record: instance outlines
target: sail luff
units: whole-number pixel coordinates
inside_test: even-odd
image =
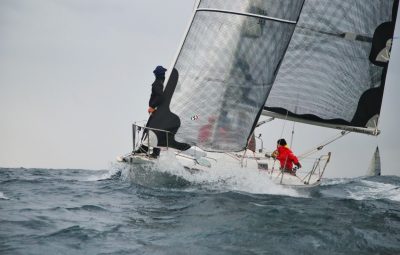
[[[180,44],[174,58],[173,59],[170,65],[170,70],[168,76],[167,78],[166,76],[166,81],[168,81],[172,72],[173,67],[175,66],[185,41],[188,35],[189,30],[192,25],[196,14],[196,10],[199,8],[201,0],[196,0],[195,4],[195,8],[190,19],[190,21],[187,26]]]

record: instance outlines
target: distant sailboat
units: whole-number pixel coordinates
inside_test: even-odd
[[[331,154],[316,159],[304,176],[291,176],[281,171],[262,149],[256,152],[249,150],[249,141],[253,136],[261,116],[305,123],[316,126],[333,128],[343,130],[342,135],[353,132],[375,135],[379,134],[378,124],[394,32],[399,0],[235,0],[199,0],[189,27],[174,63],[164,91],[164,100],[147,122],[148,136],[142,143],[149,147],[157,147],[175,152],[177,160],[186,168],[204,170],[215,167],[222,162],[233,163],[255,170],[266,169],[277,183],[300,186],[318,185]],[[145,155],[130,153],[118,159],[123,162],[150,162],[155,160]],[[319,146],[317,152],[324,146]]]
[[[380,176],[381,174],[381,162],[379,150],[378,146],[377,146],[372,158],[371,161],[368,172],[367,171],[367,176]]]

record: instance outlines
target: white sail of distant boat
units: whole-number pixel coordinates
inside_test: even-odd
[[[377,146],[372,158],[371,161],[367,174],[369,176],[380,176],[381,174],[381,162],[379,150],[378,146]]]
[[[147,140],[142,142],[150,147],[173,149],[184,167],[203,170],[214,166],[215,162],[235,160],[242,166],[247,165],[256,169],[266,166],[273,169],[274,163],[264,153],[258,154],[248,152],[248,143],[261,116],[265,116],[343,130],[342,135],[353,132],[375,135],[379,134],[378,124],[398,7],[399,0],[227,0],[198,0],[189,28],[172,67],[164,92],[164,100],[146,124]],[[306,176],[288,182],[299,184],[318,183],[329,160],[327,156],[318,177],[308,179],[320,165],[322,157],[315,160]],[[133,153],[120,158],[120,161],[151,160]],[[199,134],[205,126],[211,127],[210,137],[203,139]],[[283,182],[283,172],[278,172],[279,184]]]

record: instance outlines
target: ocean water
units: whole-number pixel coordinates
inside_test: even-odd
[[[309,189],[292,189],[272,184],[254,174],[240,174],[230,169],[222,169],[215,173],[191,174],[173,164],[168,164],[161,159],[157,166],[134,167],[116,164],[104,171],[36,169],[16,169],[0,168],[0,254],[202,254],[400,254],[400,178],[393,176],[345,179],[325,179],[320,187]]]

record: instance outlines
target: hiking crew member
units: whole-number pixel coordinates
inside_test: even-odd
[[[155,70],[153,72],[156,78],[152,85],[152,92],[149,100],[149,104],[148,113],[151,114],[154,112],[161,103],[163,99],[163,91],[164,87],[163,85],[165,78],[165,72],[168,70],[161,66],[157,66]]]
[[[163,100],[163,92],[164,88],[165,72],[168,70],[161,66],[157,66],[153,72],[155,76],[155,80],[152,85],[151,95],[149,101],[149,105],[148,112],[150,115],[149,119],[147,123],[149,123],[152,117],[152,115],[157,109],[161,104]],[[143,144],[139,147],[140,148],[134,152],[136,153],[147,153],[149,148]],[[152,157],[157,158],[160,154],[160,148],[153,147],[153,152],[149,155]],[[142,141],[146,139],[145,138],[148,133],[147,129],[143,134]]]
[[[285,139],[279,139],[277,142],[277,150],[274,151],[272,155],[275,158],[279,160],[280,164],[280,168],[286,172],[288,172],[293,175],[295,175],[295,171],[293,171],[293,164],[297,166],[299,168],[301,168],[301,165],[298,159],[293,153],[287,145]]]

